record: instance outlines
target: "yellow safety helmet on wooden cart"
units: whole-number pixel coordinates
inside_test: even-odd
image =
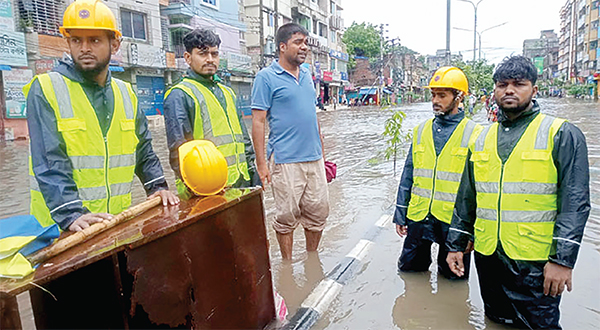
[[[182,144],[179,148],[179,153],[180,171],[184,182],[188,188],[198,195],[205,196],[217,194],[225,187],[227,181],[228,175],[227,161],[223,155],[210,140],[193,140]]]
[[[114,32],[115,38],[120,39],[122,35],[118,28],[115,16],[107,5],[102,0],[77,0],[69,5],[65,11],[63,17],[63,24],[59,29],[63,36],[68,37],[69,35],[69,30],[74,29],[99,30],[105,30]]]
[[[468,81],[466,76],[462,70],[456,67],[448,67],[440,67],[434,74],[430,81],[428,86],[425,86],[425,88],[446,88],[455,89],[463,92],[463,95],[467,95],[469,86]]]

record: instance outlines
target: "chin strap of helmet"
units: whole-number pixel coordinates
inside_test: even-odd
[[[434,115],[439,116],[445,116],[449,114],[454,108],[457,104],[457,103],[463,95],[465,93],[462,91],[458,91],[457,95],[455,97],[449,107],[443,111],[437,111],[435,110],[433,111]]]

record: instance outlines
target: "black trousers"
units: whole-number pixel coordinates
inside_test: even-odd
[[[439,243],[439,251],[437,260],[438,268],[438,272],[446,278],[451,279],[467,279],[469,275],[471,253],[465,254],[463,260],[465,267],[465,274],[461,277],[456,276],[450,269],[446,261],[448,253],[445,243],[448,233],[450,225],[438,220],[430,215],[423,220],[415,222],[411,220],[407,220],[408,228],[401,255],[398,261],[398,267],[401,272],[414,272],[427,271],[431,263],[431,246],[433,242]]]
[[[560,297],[544,296],[543,291],[543,284],[544,280],[543,271],[546,261],[520,261],[510,259],[499,244],[497,249],[492,255],[488,256],[475,252],[475,261],[478,274],[481,294],[484,302],[485,314],[493,321],[524,329],[561,329],[559,322],[560,314],[559,309]]]

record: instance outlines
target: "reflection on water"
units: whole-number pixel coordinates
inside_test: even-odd
[[[469,322],[470,309],[467,302],[469,293],[468,283],[464,281],[450,280],[440,277],[437,281],[437,291],[432,288],[429,273],[418,273],[404,273],[400,275],[404,283],[404,290],[395,301],[392,313],[394,324],[401,329],[441,329],[451,324],[454,329],[473,329]]]
[[[325,138],[326,158],[338,163],[338,177],[329,186],[331,211],[318,254],[306,254],[303,230],[297,230],[294,239],[294,257],[290,263],[282,263],[277,242],[271,226],[274,205],[270,187],[265,190],[265,202],[272,268],[276,290],[285,298],[291,316],[318,283],[353,247],[383,213],[392,213],[400,174],[393,177],[393,161],[384,161],[382,155],[386,143],[381,137],[388,112],[375,109],[357,109],[318,113]],[[314,329],[444,329],[483,328],[505,329],[486,320],[484,316],[475,267],[468,282],[452,282],[436,276],[435,266],[430,269],[435,273],[397,274],[396,266],[403,242],[390,226],[380,234],[360,271],[344,288],[327,313],[317,322]],[[562,315],[561,322],[565,329],[596,329],[600,320],[600,211],[600,105],[586,101],[567,99],[540,99],[543,112],[569,119],[585,133],[588,142],[593,209],[585,231],[584,241],[574,273],[573,292],[565,294],[561,304]],[[4,193],[0,199],[0,218],[28,212],[27,142],[19,141],[0,146],[0,181]],[[174,177],[169,165],[164,125],[151,127],[154,148],[161,160],[170,186],[174,189]],[[406,114],[405,132],[431,116],[430,104],[421,103],[401,107]],[[145,198],[141,185],[136,178],[133,194],[135,203]],[[400,153],[397,171],[401,173],[405,154]],[[483,124],[486,115],[478,113],[475,119]],[[409,144],[402,147],[406,153]]]

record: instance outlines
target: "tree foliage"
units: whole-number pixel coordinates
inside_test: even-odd
[[[469,88],[471,93],[482,94],[484,90],[489,94],[493,91],[494,84],[492,79],[494,68],[494,64],[488,64],[486,59],[480,59],[482,60],[472,61],[466,63],[462,61],[455,61],[451,64],[463,70],[466,75],[469,82]]]
[[[341,40],[346,44],[349,55],[371,57],[372,58],[380,56],[380,48],[381,36],[376,26],[365,22],[359,24],[354,21],[351,26],[347,28]]]
[[[388,146],[385,151],[384,159],[388,160],[393,157],[394,163],[394,176],[396,172],[396,164],[397,154],[401,146],[405,141],[409,140],[409,136],[403,133],[402,129],[402,125],[406,115],[405,113],[399,110],[391,109],[391,114],[389,118],[385,121],[385,129],[382,135],[386,140]]]

